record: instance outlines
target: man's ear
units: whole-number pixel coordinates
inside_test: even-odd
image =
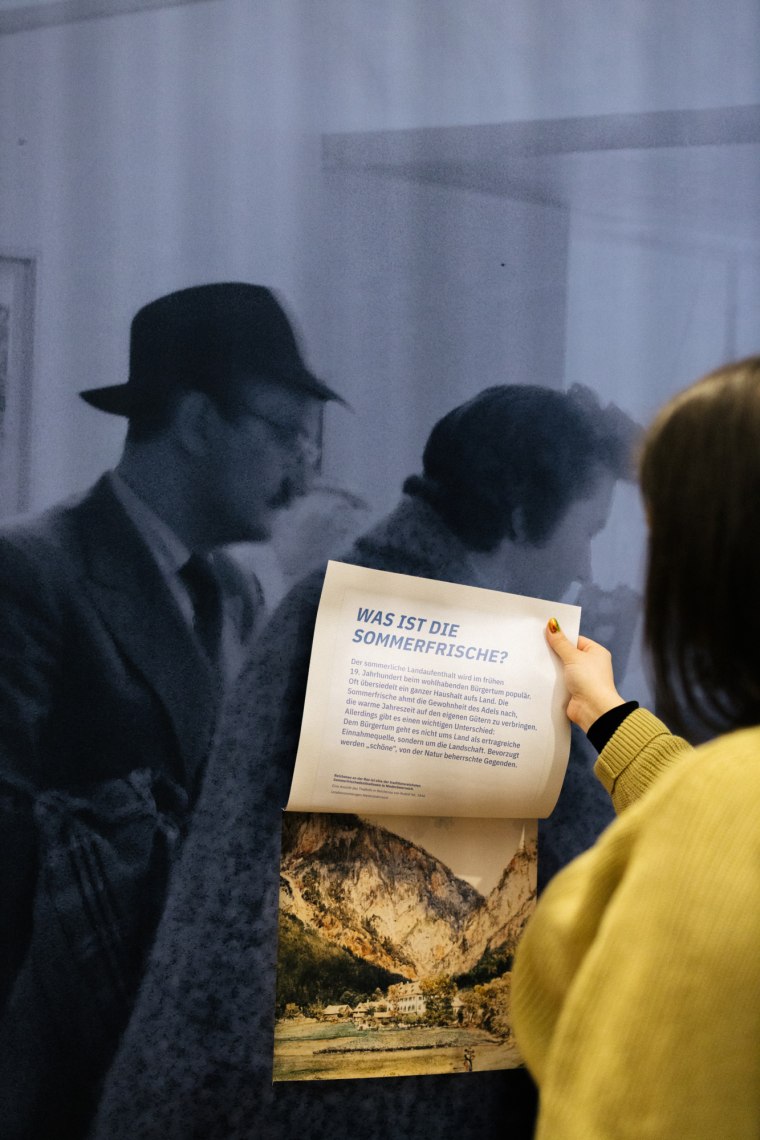
[[[176,408],[174,418],[174,434],[179,445],[188,455],[198,458],[207,455],[213,446],[219,417],[216,409],[209,397],[197,390],[189,389],[180,396]]]

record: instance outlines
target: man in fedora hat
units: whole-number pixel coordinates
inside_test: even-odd
[[[94,407],[129,419],[123,457],[84,497],[0,530],[0,880],[0,1132],[4,1137],[81,1136],[93,1109],[97,1087],[124,1026],[164,900],[167,877],[190,817],[209,745],[229,683],[243,661],[255,622],[255,597],[238,569],[216,549],[228,543],[267,539],[274,514],[307,488],[314,426],[324,403],[340,398],[306,367],[288,317],[271,290],[251,284],[223,283],[188,288],[153,301],[138,312],[131,326],[129,379],[125,383],[80,393]]]

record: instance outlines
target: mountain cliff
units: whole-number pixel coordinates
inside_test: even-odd
[[[308,928],[367,962],[414,980],[437,973],[461,974],[469,970],[491,951],[514,946],[535,897],[535,846],[516,852],[495,890],[486,898],[423,849],[385,829],[354,815],[320,815],[285,813],[283,829],[283,857],[281,873],[281,909],[295,916]]]

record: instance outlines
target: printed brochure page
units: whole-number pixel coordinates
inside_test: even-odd
[[[544,818],[551,813],[560,791],[569,756],[570,730],[564,709],[568,700],[559,664],[545,642],[544,629],[549,617],[556,616],[570,640],[577,640],[580,620],[579,607],[486,589],[385,572],[331,561],[328,565],[316,623],[298,753],[287,811],[485,818]]]

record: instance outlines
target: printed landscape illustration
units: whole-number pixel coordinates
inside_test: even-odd
[[[491,893],[482,895],[429,852],[370,820],[356,815],[285,813],[283,827],[274,1080],[289,1080],[404,1075],[512,1067],[520,1063],[510,1026],[509,998],[512,957],[523,928],[535,904],[536,864],[535,830],[521,842]]]

